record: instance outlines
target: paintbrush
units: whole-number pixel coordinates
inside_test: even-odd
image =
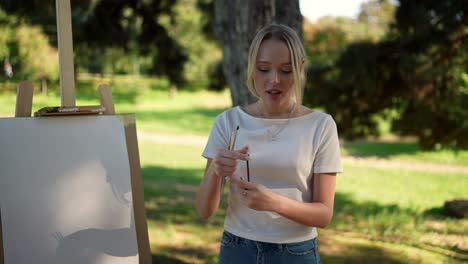
[[[246,162],[247,174],[247,179],[249,183],[250,181],[250,170],[249,165],[249,161],[247,158]]]
[[[231,133],[231,136],[229,141],[230,146],[230,150],[234,150],[235,145],[238,131],[239,130],[239,126],[237,126],[236,130]],[[247,179],[249,183],[250,181],[250,174],[249,161],[247,158],[246,162],[247,172]]]
[[[237,126],[236,130],[232,132],[231,133],[229,137],[228,148],[228,149],[232,151],[234,150],[237,136],[237,133],[239,129],[239,126]],[[228,178],[228,176],[226,176],[223,178],[222,185],[222,189],[224,185],[224,183]]]
[[[239,126],[237,126],[236,130],[232,132],[231,133],[229,140],[229,150],[234,150],[236,142],[237,135],[239,128]]]

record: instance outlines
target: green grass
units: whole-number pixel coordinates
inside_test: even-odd
[[[382,205],[395,205],[404,208],[412,209],[418,212],[434,207],[442,206],[443,201],[458,197],[463,197],[468,195],[468,175],[461,173],[454,173],[423,171],[415,171],[402,169],[378,168],[369,166],[357,165],[350,163],[344,163],[344,170],[346,172],[338,177],[338,190],[352,196],[353,200],[358,201],[375,201]],[[431,194],[426,196],[420,194]]]
[[[352,231],[356,229],[360,232],[383,237],[389,236],[413,245],[422,245],[421,240],[429,233],[439,234],[439,241],[433,239],[433,243],[447,249],[453,248],[457,251],[461,250],[460,246],[448,244],[442,240],[449,236],[458,237],[457,243],[462,243],[464,239],[464,233],[468,225],[468,221],[453,219],[446,216],[443,207],[445,201],[457,198],[468,198],[468,175],[461,173],[450,173],[411,171],[401,169],[375,168],[370,165],[357,165],[346,162],[344,168],[345,173],[337,177],[337,185],[335,217],[331,227],[345,231]]]
[[[119,112],[135,112],[141,129],[147,131],[152,132],[184,134],[207,135],[211,128],[214,118],[230,105],[226,92],[220,94],[214,93],[209,93],[204,91],[196,92],[182,91],[178,93],[176,99],[169,99],[167,92],[157,91],[149,91],[139,98],[142,100],[135,106],[125,105],[120,106]]]
[[[427,151],[420,150],[416,142],[387,142],[370,141],[366,142],[354,142],[343,144],[343,154],[362,157],[376,157],[390,159],[424,162],[458,165],[468,166],[468,150],[456,150],[446,149]]]
[[[345,162],[344,169],[345,173],[338,176],[334,218],[328,230],[320,230],[320,239],[324,244],[331,243],[330,247],[343,247],[341,252],[328,252],[326,245],[322,253],[324,263],[403,263],[411,262],[448,263],[461,263],[449,255],[468,254],[462,248],[468,221],[449,218],[443,212],[442,205],[445,200],[467,195],[468,176],[460,173],[443,173],[410,171],[398,169],[387,169],[375,168],[370,165],[357,165]],[[154,259],[166,263],[215,263],[226,205],[224,202],[220,211],[208,222],[201,221],[193,209],[195,192],[203,173],[205,162],[200,156],[203,146],[156,144],[141,140],[140,149],[151,242],[154,248]]]
[[[178,92],[175,98],[170,98],[167,85],[165,82],[142,77],[136,79],[125,76],[115,76],[112,87],[116,113],[136,113],[138,128],[150,132],[186,134],[207,135],[211,128],[214,117],[231,105],[228,91],[217,93],[202,91],[183,90]],[[99,79],[87,77],[77,81],[76,105],[94,105],[99,104],[97,88],[100,83],[110,82],[108,79]],[[51,86],[47,97],[37,92],[33,98],[33,112],[45,106],[60,106],[60,98],[57,85]],[[0,93],[0,116],[13,116],[15,111],[16,94],[11,91]]]

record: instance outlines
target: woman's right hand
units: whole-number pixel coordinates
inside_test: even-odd
[[[213,161],[214,169],[217,176],[223,177],[228,176],[229,178],[233,174],[236,169],[237,164],[237,160],[245,160],[249,159],[249,148],[247,145],[238,150],[219,149],[217,154]]]

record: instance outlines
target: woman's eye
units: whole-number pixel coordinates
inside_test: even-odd
[[[292,70],[282,70],[283,73],[288,74],[292,72]]]
[[[266,69],[260,69],[262,68],[258,69],[260,72],[267,72],[270,70]]]

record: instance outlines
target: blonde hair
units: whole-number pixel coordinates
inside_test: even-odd
[[[289,50],[292,62],[292,67],[296,100],[297,104],[302,104],[303,92],[304,94],[305,78],[304,67],[301,68],[302,61],[305,65],[306,56],[304,48],[300,39],[296,32],[290,27],[280,24],[272,24],[262,28],[255,36],[249,48],[247,74],[247,85],[250,92],[258,98],[259,96],[256,90],[254,78],[253,78],[257,56],[260,45],[263,41],[272,39],[281,41],[285,43]]]

